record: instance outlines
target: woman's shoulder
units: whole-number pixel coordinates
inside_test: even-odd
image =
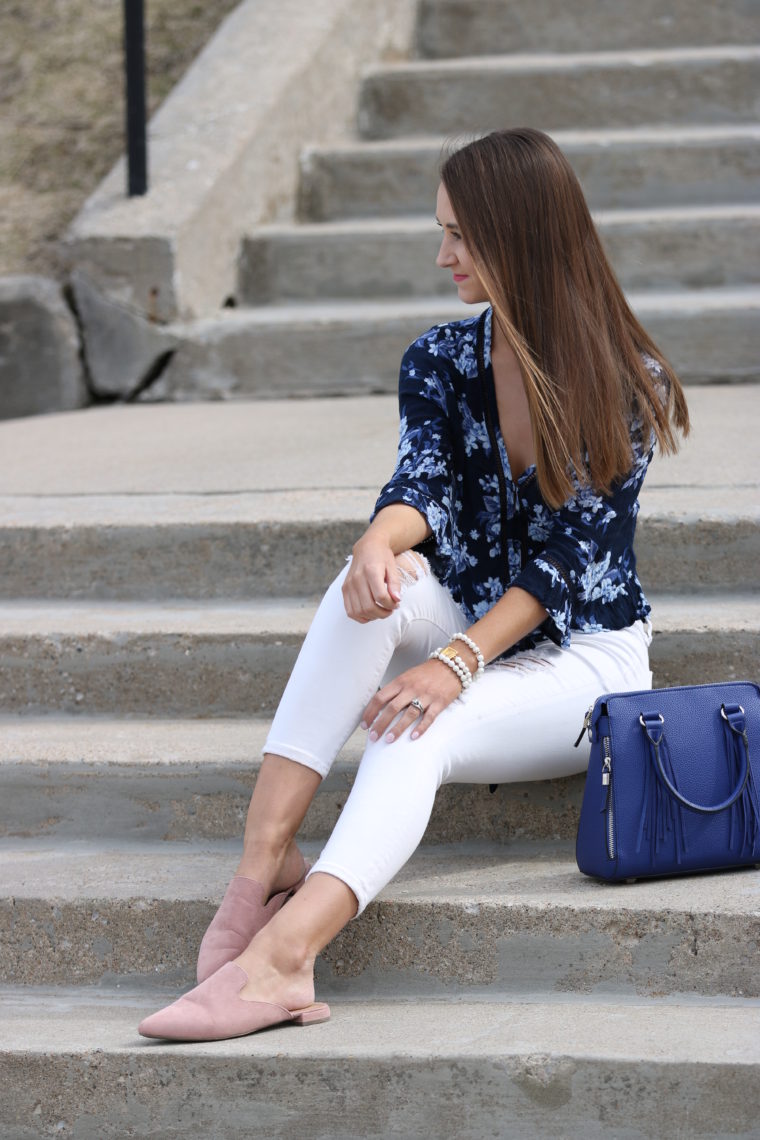
[[[453,368],[463,376],[470,377],[478,374],[478,355],[477,351],[478,329],[482,315],[478,314],[461,320],[450,321],[435,325],[413,341],[406,351],[404,358],[405,362],[414,362],[418,367],[423,361],[428,368],[435,367],[436,362],[448,370]]]

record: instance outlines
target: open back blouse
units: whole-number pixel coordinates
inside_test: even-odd
[[[605,496],[575,480],[576,492],[560,509],[549,508],[540,494],[534,465],[514,480],[500,430],[490,353],[492,309],[477,316],[433,327],[414,342],[404,354],[400,375],[400,438],[395,473],[379,494],[374,512],[396,501],[412,506],[425,517],[433,534],[422,547],[435,573],[472,623],[484,615],[510,586],[519,586],[538,599],[549,615],[540,628],[507,651],[506,655],[534,646],[546,636],[560,646],[568,645],[572,630],[587,632],[625,628],[651,611],[637,576],[633,545],[639,493],[653,453],[653,439],[646,448],[637,441],[636,423],[632,423],[633,459],[631,473]],[[647,365],[656,376],[660,366],[646,357]]]

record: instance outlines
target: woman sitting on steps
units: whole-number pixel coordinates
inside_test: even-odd
[[[688,414],[680,382],[629,309],[602,249],[577,179],[557,146],[539,130],[499,130],[452,153],[443,164],[436,210],[442,237],[437,264],[450,272],[462,302],[489,305],[481,314],[435,327],[416,340],[403,356],[400,381],[400,440],[396,470],[378,498],[372,522],[320,605],[272,723],[247,819],[242,860],[200,948],[197,988],[140,1024],[144,1036],[202,1041],[241,1036],[278,1023],[322,1021],[330,1015],[326,1004],[314,1002],[315,957],[351,918],[360,913],[414,853],[423,836],[439,785],[451,782],[491,784],[566,776],[583,768],[585,757],[572,747],[585,711],[600,692],[650,687],[648,606],[636,574],[633,541],[640,489],[656,443],[667,453],[677,449],[676,430],[688,431]],[[339,751],[360,723],[368,739],[352,792],[318,861],[309,871],[294,840],[309,805]]]

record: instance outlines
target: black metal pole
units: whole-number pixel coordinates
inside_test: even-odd
[[[144,195],[147,191],[146,87],[145,75],[144,0],[124,0],[124,38],[126,93],[126,120],[128,183],[127,188],[129,196]]]

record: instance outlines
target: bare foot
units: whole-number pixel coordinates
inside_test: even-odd
[[[242,1000],[259,1001],[280,1005],[289,1010],[304,1008],[314,1002],[315,994],[313,975],[313,966],[304,965],[300,970],[283,972],[272,963],[262,959],[261,954],[249,948],[234,960],[248,975],[248,980],[239,995]]]

